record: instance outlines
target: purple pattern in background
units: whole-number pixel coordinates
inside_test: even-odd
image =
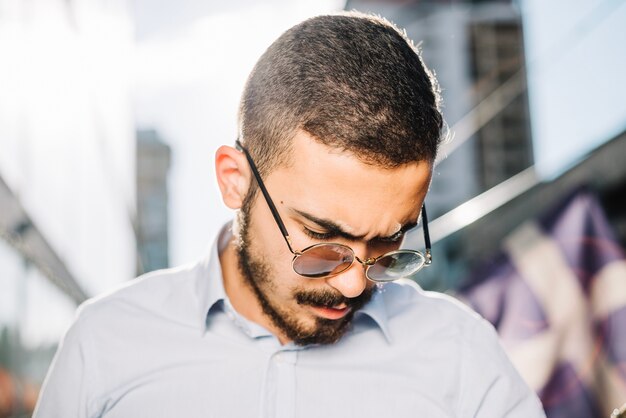
[[[552,237],[555,242],[560,248],[569,266],[579,279],[583,288],[588,294],[593,277],[604,267],[608,264],[625,258],[624,252],[619,245],[601,206],[597,198],[584,188],[568,196],[563,202],[540,219],[539,223],[546,234]]]
[[[501,253],[496,260],[472,276],[470,283],[477,283],[479,278],[485,278],[480,282],[461,291],[475,311],[479,313],[495,326],[499,333],[502,340],[508,343],[522,341],[546,329],[548,325],[543,308],[531,290],[512,264],[507,254]]]
[[[549,381],[546,385],[539,393],[547,416],[551,418],[562,418],[583,417],[587,418],[598,417],[603,417],[591,392],[582,382],[571,364],[565,362],[558,365],[554,370]]]
[[[595,340],[590,342],[594,348],[582,364],[571,364],[557,358],[549,367],[550,378],[538,392],[548,418],[582,418],[605,417],[600,410],[609,410],[620,405],[603,405],[597,395],[604,393],[608,383],[598,371],[599,360],[606,359],[614,374],[624,379],[618,389],[626,401],[626,306],[619,307],[604,318],[592,318],[594,325],[590,332]],[[624,252],[618,244],[613,232],[595,195],[584,188],[574,192],[559,205],[538,220],[539,226],[561,251],[569,269],[573,272],[584,295],[590,297],[590,290],[600,271],[609,264],[625,259]],[[550,330],[549,320],[546,316],[546,311],[514,266],[508,255],[504,252],[498,255],[492,262],[473,273],[460,293],[474,308],[495,326],[506,347],[514,347],[520,343],[531,344],[534,336]],[[591,300],[588,300],[588,316],[592,314]],[[555,345],[551,348],[559,353],[560,347]],[[532,259],[532,263],[541,263],[541,259]]]
[[[623,380],[624,387],[626,390],[626,306],[620,309],[612,312],[605,318],[596,324],[596,332],[603,343],[603,347],[608,361],[612,364]]]

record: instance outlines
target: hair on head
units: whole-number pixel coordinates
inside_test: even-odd
[[[441,138],[443,121],[439,106],[439,90],[435,79],[424,65],[417,49],[403,32],[384,18],[353,12],[319,16],[306,20],[283,33],[262,55],[249,76],[241,99],[239,113],[239,128],[241,137],[263,175],[278,165],[288,164],[291,140],[300,129],[321,143],[351,153],[365,163],[388,167],[395,167],[411,162],[425,160],[434,161]]]

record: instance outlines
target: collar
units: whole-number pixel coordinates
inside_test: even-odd
[[[196,279],[195,290],[199,300],[198,325],[203,334],[206,330],[210,319],[211,311],[221,306],[246,323],[249,331],[248,335],[254,338],[272,335],[265,328],[244,318],[236,312],[229,301],[224,289],[222,272],[219,255],[224,248],[228,245],[232,237],[232,221],[223,226],[214,242],[208,255],[200,261]],[[388,316],[383,293],[385,284],[376,286],[371,300],[355,314],[354,322],[364,316],[370,317],[380,329],[390,344],[392,340],[389,331]]]
[[[223,250],[230,240],[232,223],[230,222],[223,226],[211,247],[209,254],[200,261],[197,275],[195,288],[199,301],[198,325],[204,334],[206,330],[209,312],[215,307],[223,303],[227,297],[224,288],[222,271],[219,256],[221,250]]]
[[[391,335],[389,330],[388,315],[385,303],[384,293],[386,284],[382,283],[375,286],[371,300],[361,309],[355,314],[355,321],[360,317],[367,316],[372,319],[374,323],[378,326],[385,337],[388,343],[392,343]]]

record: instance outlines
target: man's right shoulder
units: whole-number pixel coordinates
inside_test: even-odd
[[[76,322],[86,323],[90,327],[109,326],[113,323],[122,322],[124,318],[128,318],[176,315],[181,305],[185,306],[194,305],[194,299],[196,295],[195,286],[198,279],[199,269],[196,263],[174,268],[158,270],[145,274],[122,284],[107,292],[89,299],[82,303],[77,310]]]

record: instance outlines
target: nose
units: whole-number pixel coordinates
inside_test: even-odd
[[[367,280],[363,266],[359,263],[355,261],[347,270],[337,275],[326,279],[327,283],[348,298],[353,298],[359,296],[365,289],[367,285]]]

